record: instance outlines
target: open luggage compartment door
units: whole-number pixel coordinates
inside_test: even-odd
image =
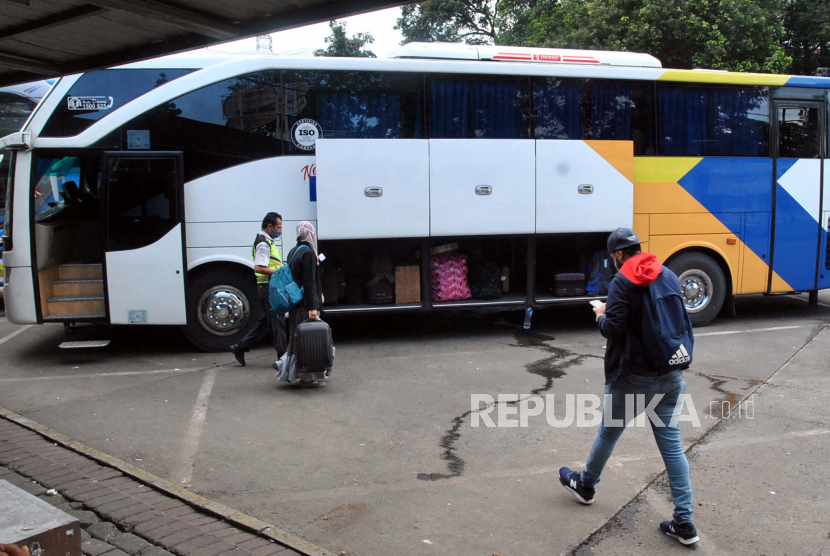
[[[413,139],[320,139],[316,142],[317,188],[317,218],[319,237],[326,240],[337,239],[429,237],[429,141]]]
[[[558,140],[537,140],[536,145],[536,233],[602,232],[614,230],[619,227],[633,228],[633,141]]]

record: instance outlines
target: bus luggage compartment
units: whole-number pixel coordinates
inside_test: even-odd
[[[414,139],[321,139],[316,142],[317,186],[317,220],[320,239],[402,238],[429,236],[429,141]]]

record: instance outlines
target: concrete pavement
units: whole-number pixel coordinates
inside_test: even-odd
[[[205,354],[190,352],[175,330],[126,329],[78,330],[78,340],[108,334],[114,345],[98,352],[68,353],[55,348],[63,336],[61,329],[35,326],[6,342],[0,366],[0,404],[177,484],[191,484],[192,491],[282,527],[332,551],[348,550],[349,554],[542,554],[570,552],[588,537],[594,550],[626,550],[626,544],[602,544],[604,537],[594,535],[664,470],[649,429],[627,430],[601,484],[601,498],[585,513],[559,485],[555,475],[560,466],[582,467],[590,447],[594,429],[550,428],[543,420],[531,420],[527,428],[491,429],[469,427],[470,394],[601,393],[603,345],[587,306],[537,312],[531,334],[520,331],[521,314],[464,313],[331,319],[339,354],[333,380],[325,390],[298,391],[276,384],[270,366],[273,355],[265,348],[250,353],[248,368],[238,368],[229,354]],[[739,401],[778,371],[830,321],[830,306],[811,311],[801,297],[739,299],[737,319],[722,319],[698,332],[694,368],[685,376],[703,427],[682,427],[684,445],[696,444],[720,418],[719,412],[710,413],[709,401]],[[629,545],[654,554],[674,546],[646,543],[672,541],[635,519],[620,526],[622,532],[642,526]],[[736,522],[757,533],[755,547],[775,542],[748,512],[737,512]],[[716,546],[710,520],[725,519],[698,507],[696,517],[708,547]],[[783,461],[760,449],[756,464],[770,470],[782,468]],[[200,398],[207,402],[194,452],[192,433]],[[0,339],[18,329],[0,321]],[[724,494],[714,494],[712,503],[733,505]],[[712,442],[741,420],[705,437]],[[210,393],[201,398],[213,372]],[[830,305],[830,296],[823,292],[821,302]],[[738,475],[742,468],[730,458]]]
[[[830,415],[827,410],[830,399],[830,327],[824,327],[768,379],[742,397],[743,404],[731,406],[734,414],[688,449],[695,500],[695,522],[699,525],[701,540],[697,552],[704,554],[830,554],[830,500],[827,489],[830,482]],[[676,541],[656,532],[659,522],[670,518],[672,506],[667,482],[662,474],[630,502],[602,529],[576,550],[577,554],[664,554],[686,552]]]

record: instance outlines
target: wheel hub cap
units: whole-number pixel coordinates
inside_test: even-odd
[[[713,289],[711,280],[707,274],[697,269],[693,269],[685,272],[681,275],[680,280],[681,287],[684,304],[688,312],[693,313],[702,311],[709,303],[711,299]]]
[[[198,314],[199,320],[203,327],[213,334],[223,336],[232,335],[244,327],[248,320],[250,313],[249,303],[245,294],[236,288],[229,286],[217,286],[205,292],[198,303]]]

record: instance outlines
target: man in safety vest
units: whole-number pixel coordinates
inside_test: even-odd
[[[283,265],[280,252],[274,241],[280,237],[282,228],[282,218],[277,212],[269,212],[262,221],[262,229],[257,235],[253,247],[254,268],[262,313],[261,317],[256,324],[240,342],[231,346],[231,350],[237,360],[242,366],[246,365],[244,354],[252,346],[262,341],[270,332],[274,348],[280,358],[287,349],[287,333],[283,316],[276,317],[272,316],[269,300],[269,278]]]

